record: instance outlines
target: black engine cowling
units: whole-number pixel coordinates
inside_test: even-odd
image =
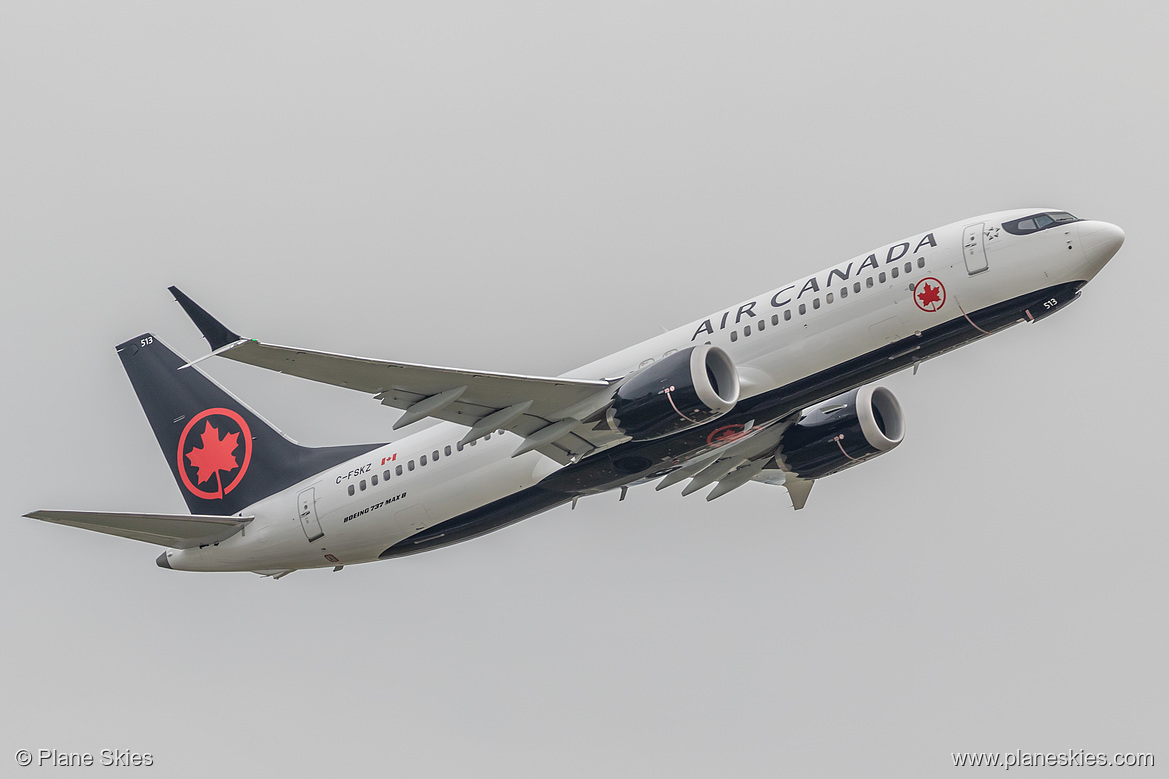
[[[723,415],[732,409],[740,396],[738,374],[728,354],[718,347],[704,344],[676,352],[631,375],[618,389],[607,411],[609,422],[613,427],[639,441],[651,440],[693,427]]]
[[[905,430],[904,418],[899,403],[890,391],[882,387],[862,387],[831,399],[805,411],[800,421],[788,428],[783,434],[778,452],[788,470],[805,479],[815,479],[835,473],[889,451],[901,443]]]

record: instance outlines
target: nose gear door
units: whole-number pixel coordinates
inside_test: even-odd
[[[984,234],[985,223],[979,223],[965,227],[963,235],[963,252],[968,274],[973,275],[986,271],[988,267],[984,242]]]

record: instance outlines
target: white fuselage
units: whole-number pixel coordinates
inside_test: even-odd
[[[1115,253],[1117,228],[1104,222],[1077,221],[1020,237],[997,227],[1040,209],[1001,212],[957,222],[883,247],[715,313],[567,373],[568,377],[593,379],[623,377],[678,349],[709,342],[727,351],[738,369],[743,399],[784,386],[936,326],[1002,302],[1071,281],[1088,282]],[[535,485],[562,466],[536,451],[511,458],[522,438],[500,431],[469,446],[457,446],[467,428],[445,421],[325,471],[255,504],[246,511],[256,518],[239,533],[215,545],[167,552],[169,564],[173,569],[210,571],[243,570],[272,572],[374,561],[389,547],[429,527]],[[942,287],[918,304],[914,285],[928,277]]]

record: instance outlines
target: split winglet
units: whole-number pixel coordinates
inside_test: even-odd
[[[169,286],[169,290],[208,342],[213,352],[242,340],[240,336],[229,329],[213,317],[175,286]]]

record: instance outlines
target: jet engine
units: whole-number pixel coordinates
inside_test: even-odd
[[[785,431],[781,439],[776,458],[785,469],[804,479],[816,479],[835,473],[890,451],[903,441],[905,426],[902,410],[894,395],[887,388],[870,386],[856,389],[828,400],[804,412],[800,420]]]
[[[728,354],[720,348],[706,344],[678,351],[634,373],[619,386],[612,402],[605,411],[606,420],[614,428],[638,441],[652,440],[705,423],[729,412],[738,401],[740,389],[738,374]]]

